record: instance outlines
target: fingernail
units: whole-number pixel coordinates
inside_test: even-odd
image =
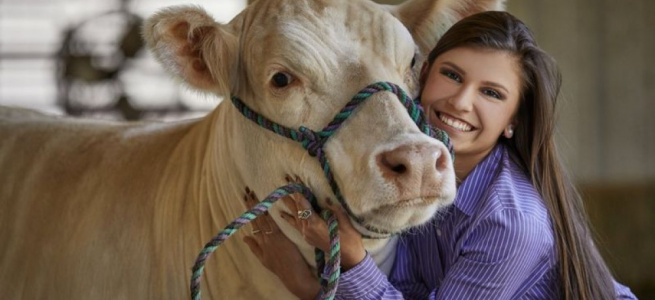
[[[250,194],[250,190],[248,186],[247,185],[245,189],[247,194]]]
[[[291,180],[289,176],[290,175],[285,175],[285,179],[287,182],[288,184]]]
[[[332,202],[331,198],[326,198],[326,201],[327,205],[332,206],[333,204],[333,200]]]

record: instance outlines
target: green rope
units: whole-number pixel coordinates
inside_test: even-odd
[[[226,240],[235,233],[242,227],[269,210],[272,205],[278,200],[283,197],[291,194],[300,193],[311,203],[315,211],[319,212],[323,219],[327,221],[330,235],[330,251],[327,263],[326,264],[324,251],[315,248],[315,256],[317,267],[319,281],[321,285],[321,294],[319,299],[328,300],[334,299],[340,273],[340,245],[338,233],[338,223],[334,214],[328,210],[321,211],[318,205],[316,198],[309,188],[301,184],[295,183],[291,183],[277,189],[258,204],[244,213],[232,222],[221,231],[208,243],[204,247],[200,252],[192,269],[190,289],[192,299],[197,300],[201,300],[201,290],[200,285],[202,276],[206,261],[213,252]]]

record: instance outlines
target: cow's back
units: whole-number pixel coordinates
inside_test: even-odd
[[[0,235],[0,293],[4,299],[100,299],[130,299],[143,297],[133,291],[146,291],[152,263],[149,254],[153,252],[152,227],[156,193],[171,154],[191,128],[193,123],[177,124],[133,124],[61,119],[23,110],[0,108]]]

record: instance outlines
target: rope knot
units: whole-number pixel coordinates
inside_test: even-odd
[[[299,130],[303,135],[304,139],[301,141],[303,148],[305,148],[312,157],[322,156],[323,150],[323,146],[327,139],[321,137],[317,133],[310,129],[304,126],[299,126]]]

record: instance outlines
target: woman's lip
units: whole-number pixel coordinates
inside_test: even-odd
[[[439,111],[435,110],[434,113],[435,117],[439,122],[441,124],[445,127],[452,130],[449,131],[462,132],[470,132],[476,130],[477,128],[466,121],[444,112]],[[441,114],[449,119],[455,120],[464,124],[470,128],[469,130],[463,130],[445,122],[441,119]]]

